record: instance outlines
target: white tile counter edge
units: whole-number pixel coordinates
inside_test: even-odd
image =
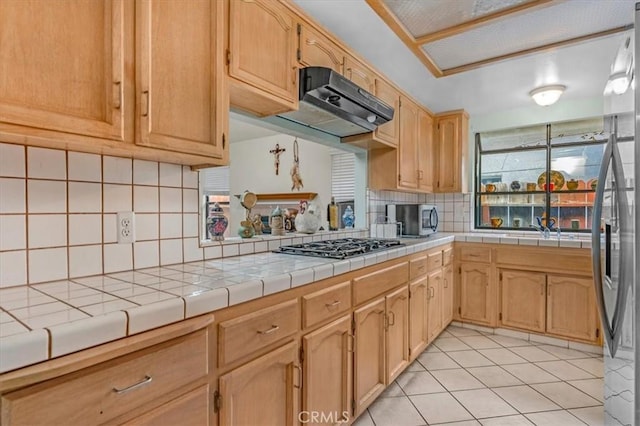
[[[199,315],[317,281],[396,258],[456,241],[562,247],[591,248],[591,240],[562,238],[546,240],[522,236],[511,236],[507,234],[471,233],[438,233],[426,239],[403,239],[407,246],[344,260],[327,260],[328,263],[259,279],[253,279],[208,290],[203,292],[161,301],[49,327],[0,338],[0,374],[5,372],[67,354]],[[180,270],[181,265],[199,265],[204,261],[198,261],[176,265],[169,265],[162,268]],[[249,254],[240,257],[245,258],[259,254]],[[223,262],[230,259],[218,259]]]

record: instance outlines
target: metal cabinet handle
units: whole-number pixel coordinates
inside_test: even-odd
[[[122,85],[121,81],[116,81],[113,83],[115,87],[114,90],[115,90],[114,95],[114,106],[112,106],[116,109],[120,109],[121,108],[122,100]]]
[[[448,281],[445,277],[444,282],[444,288],[448,288]]]
[[[388,317],[389,315],[389,320],[388,325],[391,326],[395,325],[395,313],[392,311],[390,311]]]
[[[337,307],[340,303],[341,305],[341,301],[335,301],[332,303],[328,303],[324,305],[328,308],[327,309],[331,310],[331,308]]]
[[[142,117],[148,117],[149,113],[149,92],[150,91],[146,90],[142,92],[141,103],[142,104],[141,109],[142,113]]]
[[[297,365],[294,364],[293,367],[295,369],[298,371],[298,385],[293,384],[295,385],[293,386],[298,389],[301,389],[303,384],[303,377],[302,370],[301,366]]]
[[[121,389],[114,387],[113,390],[116,394],[123,394],[143,386],[152,382],[152,377],[148,375],[145,375],[145,378],[141,381],[130,386]]]
[[[263,335],[267,335],[275,332],[280,329],[278,325],[272,325],[271,328],[268,329],[263,331],[257,331],[258,334]]]

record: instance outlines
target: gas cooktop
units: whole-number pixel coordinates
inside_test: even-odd
[[[389,249],[396,247],[404,246],[404,244],[398,240],[388,239],[360,238],[343,238],[345,239],[326,240],[300,244],[282,246],[272,252],[278,253],[340,259],[356,256]]]

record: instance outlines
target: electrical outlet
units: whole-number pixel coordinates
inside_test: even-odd
[[[117,243],[135,243],[135,212],[117,212]]]

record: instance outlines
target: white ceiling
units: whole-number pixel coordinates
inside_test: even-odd
[[[343,41],[409,94],[434,112],[439,112],[463,108],[472,116],[499,112],[533,105],[528,92],[541,85],[562,84],[568,87],[559,103],[601,97],[617,50],[628,33],[621,33],[548,51],[507,60],[462,73],[436,79],[382,20],[363,0],[293,0],[309,15]],[[613,5],[617,8],[628,8],[629,22],[633,22],[634,0],[570,0],[572,7],[581,8],[596,3]]]

